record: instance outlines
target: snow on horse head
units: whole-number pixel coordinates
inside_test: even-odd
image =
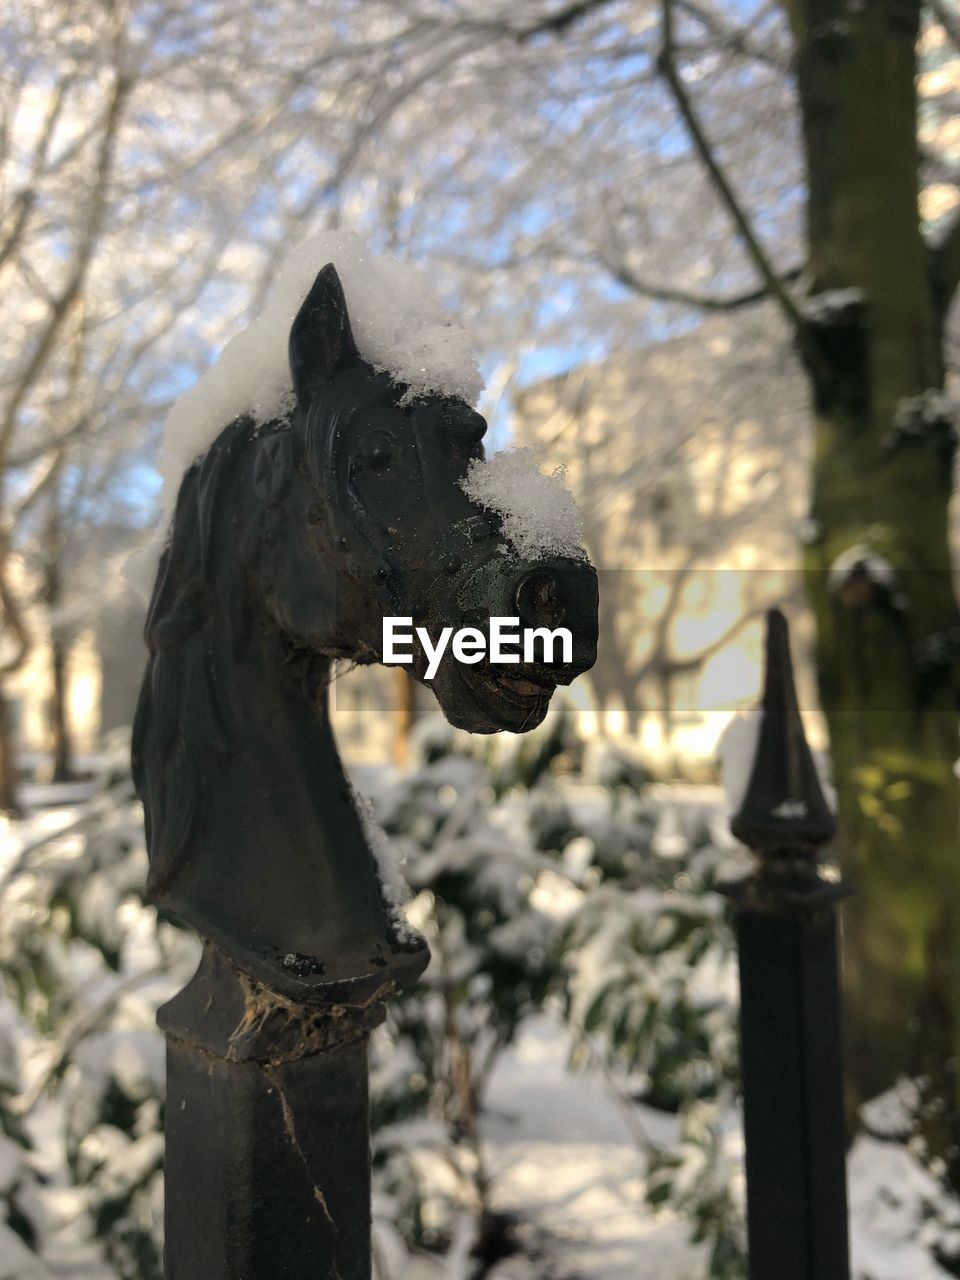
[[[381,872],[336,750],[326,707],[331,662],[338,657],[364,663],[380,660],[384,616],[407,616],[433,634],[446,627],[488,627],[491,616],[513,616],[525,627],[568,627],[574,640],[564,663],[462,664],[448,649],[430,685],[448,721],[472,731],[528,730],[543,720],[553,689],[593,665],[597,638],[596,571],[582,555],[522,556],[503,541],[501,516],[467,495],[463,481],[481,456],[485,420],[458,397],[417,393],[365,361],[357,350],[338,273],[330,264],[319,273],[290,330],[288,354],[296,406],[263,425],[246,415],[230,423],[182,478],[168,545],[160,564],[146,625],[149,656],[134,727],[134,778],[144,804],[150,860],[149,895],[268,987],[293,999],[355,1004],[417,975],[428,960],[426,947],[385,900]],[[418,655],[409,671],[423,680],[426,661]]]

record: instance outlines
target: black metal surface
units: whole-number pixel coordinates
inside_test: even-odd
[[[168,1040],[168,1100],[166,1151],[165,1268],[170,1280],[370,1280],[370,1188],[366,1040],[271,1067],[228,1062],[175,1039]]]
[[[793,856],[814,855],[816,850],[835,836],[836,824],[823,793],[802,725],[793,677],[787,621],[780,610],[773,609],[767,614],[766,668],[761,725],[753,769],[743,801],[730,826],[735,836],[749,847],[771,858],[781,849]]]
[[[792,913],[740,911],[737,922],[741,992],[741,1060],[744,1096],[748,1217],[749,1267],[750,1280],[845,1280],[849,1277],[845,1169],[845,1132],[843,1112],[835,919],[832,910]]]
[[[289,1280],[370,1280],[370,1164],[368,1134],[367,1047],[370,1032],[383,1018],[383,1005],[304,1007],[247,978],[208,942],[195,977],[181,993],[159,1010],[158,1020],[167,1037],[165,1264],[168,1280]]]
[[[727,890],[735,902],[741,997],[740,1029],[746,1151],[749,1280],[849,1280],[848,1238],[836,906],[849,887],[823,877],[816,863],[816,848],[830,837],[834,827],[804,735],[794,689],[786,621],[777,610],[768,616],[767,659],[762,725],[752,776],[732,830],[759,855],[755,873]]]
[[[168,1040],[166,1271],[169,1280],[369,1280],[370,1208],[366,1044],[386,997],[421,974],[430,956],[424,940],[400,922],[387,901],[363,821],[340,763],[328,716],[327,693],[333,659],[379,660],[384,615],[409,617],[436,637],[443,626],[488,626],[491,616],[519,616],[525,625],[570,628],[574,648],[568,665],[462,666],[448,653],[431,687],[451,723],[476,732],[525,731],[541,723],[554,690],[594,664],[597,640],[597,577],[585,559],[522,560],[506,549],[497,515],[469,500],[461,487],[471,461],[482,456],[483,419],[461,400],[433,395],[416,398],[358,356],[339,278],[332,264],[321,270],[289,333],[289,355],[296,404],[284,418],[257,427],[248,417],[230,423],[182,481],[169,544],[161,561],[145,629],[150,654],[134,725],[133,774],[145,810],[151,899],[205,938],[204,957],[194,981],[158,1014]],[[426,674],[421,656],[411,670],[419,680]]]

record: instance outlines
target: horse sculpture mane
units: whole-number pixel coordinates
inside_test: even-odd
[[[168,545],[160,564],[146,623],[148,659],[133,731],[134,779],[144,805],[150,865],[148,894],[267,987],[295,1000],[360,1004],[419,973],[429,959],[424,941],[400,922],[384,895],[380,873],[337,753],[327,710],[327,688],[333,659],[378,660],[380,620],[385,613],[464,617],[467,604],[503,613],[497,592],[519,599],[537,573],[551,584],[553,610],[564,609],[583,635],[574,664],[562,671],[524,670],[523,679],[473,678],[447,668],[434,688],[449,719],[473,729],[527,728],[541,720],[553,688],[592,664],[596,641],[596,579],[589,564],[520,564],[497,547],[497,522],[458,488],[470,460],[481,455],[482,419],[463,403],[435,395],[407,404],[403,386],[368,366],[356,351],[340,281],[332,265],[321,271],[290,331],[290,364],[297,405],[285,416],[259,426],[248,416],[232,421],[182,479]],[[442,536],[452,550],[438,565],[437,540]]]

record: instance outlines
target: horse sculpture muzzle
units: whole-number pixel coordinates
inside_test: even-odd
[[[569,684],[595,664],[598,638],[598,592],[596,571],[588,561],[557,558],[522,562],[502,553],[490,557],[455,584],[453,615],[462,626],[472,626],[488,635],[490,617],[517,617],[521,631],[567,629],[573,638],[569,662],[546,660],[547,649],[541,642],[540,657],[533,661],[496,665],[487,660],[475,666],[458,664],[452,656],[446,656],[433,687],[444,715],[454,725],[474,732],[527,731],[542,722],[556,687]]]

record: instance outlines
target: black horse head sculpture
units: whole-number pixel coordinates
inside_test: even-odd
[[[338,274],[330,264],[321,271],[292,326],[288,348],[297,408],[259,428],[247,417],[232,422],[182,480],[170,540],[160,565],[146,626],[150,654],[134,726],[134,777],[145,808],[152,899],[210,940],[256,980],[290,999],[355,1005],[420,974],[429,957],[424,941],[398,922],[383,897],[380,875],[331,735],[326,698],[332,659],[379,660],[383,616],[410,616],[433,635],[443,626],[486,625],[491,616],[516,616],[527,626],[568,627],[575,641],[567,664],[463,665],[447,654],[431,686],[448,721],[472,731],[528,730],[543,720],[552,691],[594,664],[597,638],[597,579],[592,565],[581,559],[520,560],[504,547],[498,516],[471,501],[460,486],[471,461],[482,457],[483,418],[459,399],[434,395],[410,398],[405,388],[358,355]],[[424,661],[411,669],[422,680]]]

